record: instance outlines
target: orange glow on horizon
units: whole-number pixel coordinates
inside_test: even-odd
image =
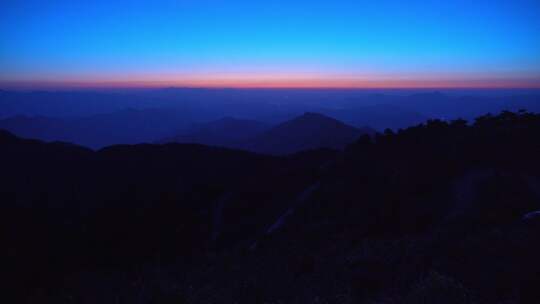
[[[190,88],[235,88],[240,89],[269,88],[278,88],[349,89],[390,89],[455,88],[535,88],[540,88],[540,78],[493,78],[495,79],[449,76],[451,77],[431,77],[424,75],[413,77],[370,77],[366,76],[348,77],[338,77],[319,75],[263,75],[259,74],[243,75],[214,75],[210,74],[193,76],[179,75],[168,75],[149,77],[137,76],[126,79],[116,78],[117,79],[82,78],[78,80],[62,80],[58,79],[38,80],[0,81],[0,86],[10,88],[141,88],[183,87]]]

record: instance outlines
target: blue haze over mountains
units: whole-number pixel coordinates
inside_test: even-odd
[[[503,110],[513,110],[526,109],[533,112],[540,112],[540,91],[536,90],[340,90],[306,89],[201,89],[169,88],[150,90],[144,89],[85,91],[0,91],[0,127],[20,136],[50,141],[65,141],[93,148],[101,148],[109,145],[164,142],[171,140],[178,142],[189,142],[245,149],[261,152],[270,152],[259,147],[272,145],[267,133],[273,128],[302,117],[306,112],[323,114],[319,116],[308,116],[311,129],[315,132],[318,124],[331,119],[339,120],[344,127],[333,130],[335,137],[352,138],[349,134],[371,133],[389,128],[397,129],[415,125],[434,118],[446,120],[461,118],[470,119],[486,113],[497,113]],[[347,143],[311,143],[304,147],[326,146],[335,148]],[[299,138],[306,138],[308,132],[303,132]],[[283,153],[297,151],[284,148]],[[350,129],[363,130],[358,133]]]
[[[540,267],[540,113],[502,111],[524,109],[539,112],[537,93],[511,91],[460,92],[404,91],[378,92],[334,90],[168,90],[144,91],[74,92],[2,92],[0,131],[0,224],[4,233],[2,261],[6,261],[5,298],[21,299],[1,303],[120,303],[313,303],[322,296],[324,303],[375,303],[377,299],[389,299],[393,303],[422,303],[429,295],[432,303],[490,304],[495,303],[537,304]],[[44,142],[35,138],[76,143]],[[503,285],[507,293],[493,293]],[[384,128],[402,128],[397,133]],[[470,123],[453,118],[466,117]],[[147,142],[152,144],[121,145]]]

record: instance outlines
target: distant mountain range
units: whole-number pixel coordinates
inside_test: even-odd
[[[321,114],[307,113],[273,127],[261,122],[228,117],[207,123],[192,124],[188,127],[185,121],[180,120],[180,115],[175,111],[160,109],[152,109],[138,110],[130,109],[109,114],[101,114],[78,118],[60,118],[16,116],[0,120],[0,129],[8,130],[19,136],[44,140],[68,142],[94,148],[100,148],[116,144],[130,144],[155,142],[158,138],[166,138],[156,141],[160,143],[174,142],[179,143],[192,143],[246,150],[266,154],[287,154],[311,149],[324,148],[340,149],[357,139],[361,134],[374,134],[375,130],[367,127],[361,128],[353,127]],[[179,130],[176,135],[171,136],[175,130]]]
[[[540,92],[532,90],[500,92],[488,91],[482,93],[468,92],[460,93],[415,91],[393,92],[373,92],[358,90],[235,90],[183,89],[172,88],[157,90],[98,92],[79,91],[73,92],[28,92],[0,91],[0,127],[20,136],[48,141],[60,141],[69,142],[97,149],[116,144],[132,144],[168,141],[197,143],[243,149],[265,153],[281,154],[306,148],[321,147],[339,147],[348,142],[349,135],[341,137],[335,135],[359,133],[343,126],[329,132],[334,135],[323,140],[324,132],[319,130],[318,139],[310,138],[309,131],[298,131],[304,127],[292,124],[295,130],[280,131],[269,128],[295,119],[305,113],[319,113],[338,120],[350,127],[361,129],[367,126],[380,132],[388,128],[396,130],[416,125],[430,119],[452,120],[459,118],[470,119],[485,113],[497,113],[506,109],[514,111],[525,109],[534,112],[540,112]],[[316,130],[318,122],[323,124],[322,119],[311,126],[305,126],[305,130]],[[328,122],[322,129],[330,131],[332,123]],[[275,141],[278,136],[281,148],[276,148]]]
[[[247,150],[261,153],[272,154],[288,154],[305,150],[309,150],[321,148],[341,149],[354,141],[364,134],[373,135],[375,131],[367,127],[360,129],[347,125],[335,119],[316,113],[305,113],[303,115],[278,125],[273,128],[246,142],[242,147]]]
[[[337,120],[321,114],[309,112],[271,128],[264,124],[255,121],[226,118],[206,124],[202,124],[183,134],[161,142],[194,143],[240,149],[266,154],[283,155],[308,150],[323,148],[340,149],[354,141],[364,134],[373,135],[376,131],[367,127],[360,129],[347,125]]]
[[[38,91],[32,92],[0,91],[0,119],[16,115],[58,117],[78,117],[112,113],[130,108],[141,110],[150,108],[169,109],[176,109],[182,119],[194,122],[206,122],[226,117],[256,120],[271,124],[278,123],[307,112],[315,112],[325,114],[356,126],[354,119],[344,119],[351,112],[369,112],[371,106],[392,106],[396,117],[401,112],[413,114],[425,118],[442,118],[451,119],[461,117],[470,118],[490,112],[497,113],[503,110],[516,110],[522,108],[535,112],[540,111],[540,90],[455,90],[437,91],[415,90],[327,90],[303,89],[263,90],[207,89],[170,88],[150,90],[83,91],[58,91],[54,92]],[[381,115],[376,126],[360,120],[360,125],[371,125],[375,128],[390,128],[397,124]],[[411,125],[399,125],[403,128]]]
[[[228,117],[207,123],[202,123],[196,124],[179,134],[169,138],[159,141],[163,143],[171,142],[182,143],[195,143],[213,146],[234,147],[240,147],[243,142],[259,135],[270,128],[270,126],[264,123],[252,120],[237,119],[231,117]]]
[[[99,114],[81,117],[59,118],[19,115],[0,120],[0,128],[10,131],[20,136],[48,141],[60,141],[69,142],[93,148],[100,148],[115,144],[131,144],[152,142],[159,138],[172,135],[177,130],[185,128],[191,123],[183,119],[181,114],[174,110],[168,109],[128,109],[106,114]]]

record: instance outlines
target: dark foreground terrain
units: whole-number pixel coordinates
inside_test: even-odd
[[[0,218],[3,303],[434,303],[540,303],[540,211],[540,175],[540,115],[523,112],[481,116],[473,122],[432,120],[418,126],[361,137],[342,151],[316,149],[280,157],[206,146],[182,144],[112,146],[96,151],[65,143],[47,143],[19,138],[7,132],[0,132]]]

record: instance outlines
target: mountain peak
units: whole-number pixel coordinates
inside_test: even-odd
[[[322,114],[311,112],[307,112],[299,116],[283,123],[269,130],[251,142],[245,147],[249,150],[262,153],[277,154],[287,154],[312,149],[327,148],[340,149],[357,139],[364,131],[348,125],[340,121]]]
[[[316,112],[303,112],[305,113],[301,116],[308,117],[328,117],[324,115]]]
[[[305,112],[304,114],[296,118],[299,119],[319,119],[334,120],[336,120],[330,117],[319,113],[313,112]]]
[[[342,122],[338,120],[320,113],[312,112],[305,112],[305,113],[292,119],[288,121],[283,123],[282,125],[294,123],[295,124],[323,125],[328,124],[337,124],[353,128],[352,126],[348,126]]]
[[[297,117],[283,123],[277,126],[276,128],[287,129],[296,130],[294,131],[303,130],[306,132],[318,133],[332,130],[336,130],[341,131],[346,129],[350,131],[358,131],[358,129],[352,126],[346,124],[341,121],[323,114],[312,112],[305,112],[305,113]]]

